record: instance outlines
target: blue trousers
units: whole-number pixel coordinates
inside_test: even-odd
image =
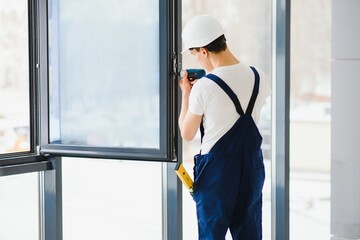
[[[253,95],[256,96],[251,100],[245,113],[239,110],[240,117],[230,130],[215,144],[208,154],[203,155],[199,154],[194,157],[195,164],[194,169],[194,192],[193,197],[196,203],[196,207],[198,223],[199,240],[224,240],[228,229],[229,229],[234,240],[258,240],[262,239],[262,190],[265,178],[265,173],[262,153],[261,148],[262,138],[257,127],[252,118],[251,114],[253,106],[255,102],[259,84],[258,74],[255,80]],[[223,86],[224,82],[220,83],[216,76],[206,76],[220,85],[234,101],[233,93],[229,93],[229,89]]]
[[[194,180],[194,193],[193,197],[196,203],[198,223],[199,239],[204,240],[220,240],[225,239],[226,232],[229,229],[234,240],[255,240],[262,239],[262,191],[265,174],[261,149],[256,156],[249,156],[245,154],[238,155],[233,152],[227,153],[215,152],[211,152],[205,155],[195,155]]]

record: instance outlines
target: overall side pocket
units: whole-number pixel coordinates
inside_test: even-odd
[[[206,170],[206,166],[211,158],[212,158],[212,155],[211,154],[207,154],[203,155],[198,154],[194,156],[194,167],[193,169],[194,179],[193,196],[194,198],[199,189],[201,189],[202,179],[203,178],[202,176]]]

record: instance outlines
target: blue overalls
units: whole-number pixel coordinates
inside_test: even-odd
[[[209,73],[206,77],[212,80],[222,88],[232,100],[240,117],[229,131],[211,148],[210,152],[204,155],[198,154],[194,157],[195,162],[194,171],[194,192],[193,197],[196,203],[199,237],[200,240],[224,240],[226,233],[229,228],[234,240],[255,240],[262,239],[262,190],[265,178],[265,172],[261,147],[262,137],[251,115],[259,89],[259,75],[255,68],[251,67],[255,75],[255,82],[251,98],[245,113],[242,109],[239,101],[236,95],[224,81],[215,75]],[[201,125],[202,138],[204,133]]]

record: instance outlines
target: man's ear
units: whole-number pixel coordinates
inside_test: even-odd
[[[206,57],[208,57],[209,52],[208,51],[206,48],[200,48],[200,52]]]

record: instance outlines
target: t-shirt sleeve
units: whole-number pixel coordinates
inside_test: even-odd
[[[189,111],[194,114],[201,115],[202,115],[205,113],[206,105],[206,93],[204,88],[200,82],[196,82],[198,83],[195,83],[191,91],[189,98]]]
[[[271,88],[270,83],[267,78],[265,74],[262,72],[260,72],[260,82],[263,94],[264,99],[265,98],[269,96],[270,94],[271,96]]]

